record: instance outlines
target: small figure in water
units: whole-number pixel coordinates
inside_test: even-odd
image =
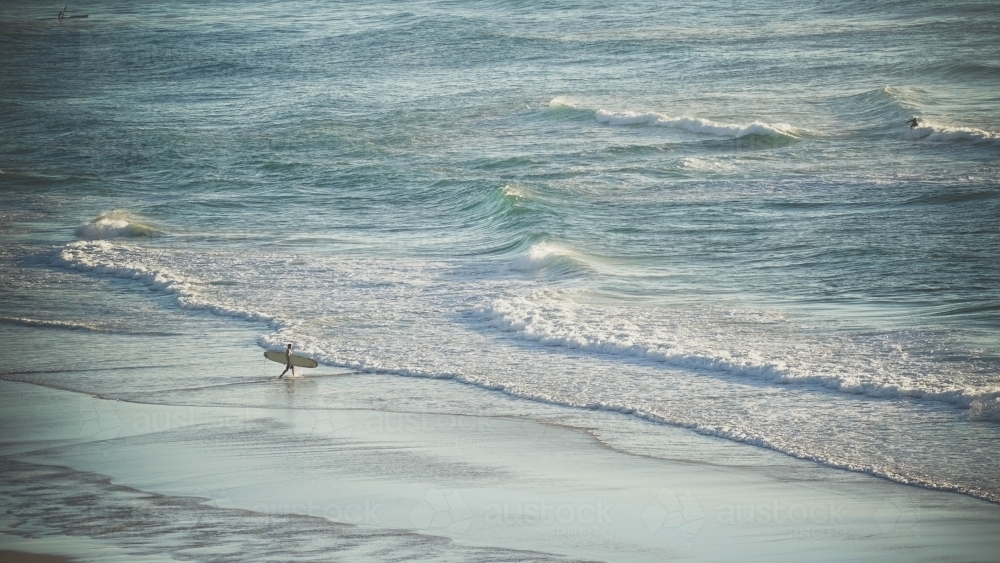
[[[59,12],[57,18],[60,19],[60,20],[65,18],[66,7],[64,7],[64,9]]]
[[[906,123],[908,123],[911,129],[918,127],[919,123],[919,121],[917,117],[913,117]]]
[[[279,375],[279,379],[283,377],[290,369],[292,373],[292,377],[295,377],[294,367],[291,363],[291,357],[292,345],[290,342],[287,346],[285,353],[286,359],[286,367],[284,371]]]

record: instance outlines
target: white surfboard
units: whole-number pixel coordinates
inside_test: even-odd
[[[314,360],[293,354],[290,358],[292,365],[296,367],[309,368],[314,368],[318,366],[318,363]],[[284,351],[264,351],[264,357],[269,360],[285,365],[286,365],[286,355]]]

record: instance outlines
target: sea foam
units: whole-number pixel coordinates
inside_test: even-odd
[[[65,245],[50,262],[56,266],[137,281],[154,290],[176,296],[178,303],[182,308],[207,310],[218,315],[234,317],[255,321],[277,322],[272,316],[233,305],[224,305],[208,300],[198,287],[208,285],[196,278],[179,273],[169,268],[151,266],[145,260],[145,254],[141,249],[129,245],[104,241],[79,241]]]
[[[713,336],[700,336],[688,326],[646,328],[626,316],[616,321],[609,320],[606,315],[547,301],[537,302],[524,297],[497,299],[476,307],[474,313],[481,322],[521,339],[544,345],[613,356],[623,356],[684,369],[752,378],[779,384],[807,384],[842,393],[889,399],[905,398],[946,403],[969,411],[969,416],[981,419],[1000,419],[1000,387],[952,386],[945,381],[915,379],[899,373],[899,365],[890,370],[883,367],[899,361],[891,358],[878,358],[872,349],[852,349],[851,343],[840,343],[839,369],[823,368],[809,357],[830,353],[829,348],[835,343],[799,341],[795,354],[776,348],[769,353],[745,347],[749,335],[741,334],[736,340],[743,341],[744,348],[732,349],[727,345],[729,337],[716,328]],[[705,321],[687,318],[683,325],[691,325]],[[761,324],[759,320],[750,319],[739,323]]]
[[[938,142],[962,142],[971,144],[996,146],[1000,145],[1000,134],[973,128],[961,127],[951,127],[938,125],[925,121],[923,125],[907,130],[904,135],[905,139]]]

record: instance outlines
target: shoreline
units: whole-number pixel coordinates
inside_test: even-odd
[[[238,545],[253,539],[227,522],[245,517],[305,530],[315,526],[317,516],[348,536],[373,528],[388,551],[397,551],[416,534],[436,550],[528,551],[543,559],[551,556],[612,561],[653,561],[671,557],[771,560],[788,551],[834,561],[878,552],[886,560],[933,560],[953,549],[985,562],[1000,543],[987,532],[1000,524],[1000,511],[991,503],[958,494],[922,489],[800,460],[778,465],[744,459],[745,466],[662,459],[619,450],[588,430],[563,424],[485,416],[385,412],[369,409],[250,408],[160,405],[108,400],[32,385],[0,380],[0,394],[10,407],[0,414],[19,440],[2,442],[2,457],[45,473],[58,466],[73,469],[55,481],[107,477],[109,486],[130,488],[128,503],[143,491],[164,498],[151,509],[151,522],[189,521],[208,507],[221,535]],[[679,445],[677,454],[726,455],[727,445],[700,437]],[[136,523],[149,529],[139,543],[177,542],[176,553],[183,552],[184,537],[168,539],[160,524]],[[114,513],[117,491],[106,492],[93,514]],[[177,499],[202,498],[194,505]],[[437,545],[445,537],[452,547]]]
[[[805,462],[827,470],[840,471],[872,478],[899,485],[931,491],[955,494],[999,506],[1000,500],[987,493],[978,493],[958,486],[945,486],[917,481],[912,481],[864,468],[855,468],[819,459],[812,455],[798,454],[755,442],[744,441],[663,420],[656,417],[624,412],[613,409],[598,409],[610,415],[626,417],[634,423],[654,425],[672,431],[690,432],[706,440],[722,440],[738,447],[743,447],[780,456],[794,463]],[[592,425],[541,421],[529,416],[507,415],[489,415],[449,412],[440,414],[450,416],[486,417],[516,421],[526,420],[564,426],[566,430],[580,431],[590,434],[598,445],[620,454],[670,462],[684,462],[675,458],[638,452],[616,444],[604,437]],[[0,373],[0,381],[29,384],[63,392],[84,394],[102,400],[131,403],[137,405],[154,405],[171,407],[204,408],[203,404],[195,402],[153,402],[132,398],[118,398],[102,392],[90,392],[57,385],[50,382],[11,378],[11,375],[39,373],[60,373],[62,370],[48,370],[43,372],[18,372]],[[286,377],[284,382],[305,381],[318,381],[332,377],[377,375],[395,377],[399,375],[354,370],[320,363],[320,366],[340,372],[308,376]],[[243,381],[218,383],[213,385],[166,390],[167,394],[218,389],[230,389],[271,382],[275,379],[270,376],[257,376]],[[538,400],[472,384],[473,390],[499,393],[507,399],[524,400],[538,407],[590,412],[593,410]],[[465,389],[469,383],[453,379],[441,379],[404,376],[406,380],[433,383],[453,383]],[[384,412],[400,415],[423,415],[432,413],[416,410],[394,409],[378,409]],[[337,407],[337,410],[366,411],[368,407]],[[141,369],[163,369],[168,366],[145,366]],[[716,464],[721,468],[740,468],[724,464]],[[120,367],[109,370],[123,370],[131,368]],[[254,405],[243,405],[247,408],[259,408]]]

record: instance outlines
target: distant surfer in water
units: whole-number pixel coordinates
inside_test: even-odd
[[[295,377],[294,367],[291,362],[292,349],[292,345],[290,342],[287,346],[285,353],[286,359],[286,367],[284,371],[279,376],[281,379],[290,369],[292,373],[292,377]]]
[[[913,117],[906,123],[908,123],[911,129],[918,127],[919,123],[919,121],[917,117]]]
[[[66,7],[64,7],[64,9],[59,12],[57,18],[60,19],[64,19],[65,17]]]

